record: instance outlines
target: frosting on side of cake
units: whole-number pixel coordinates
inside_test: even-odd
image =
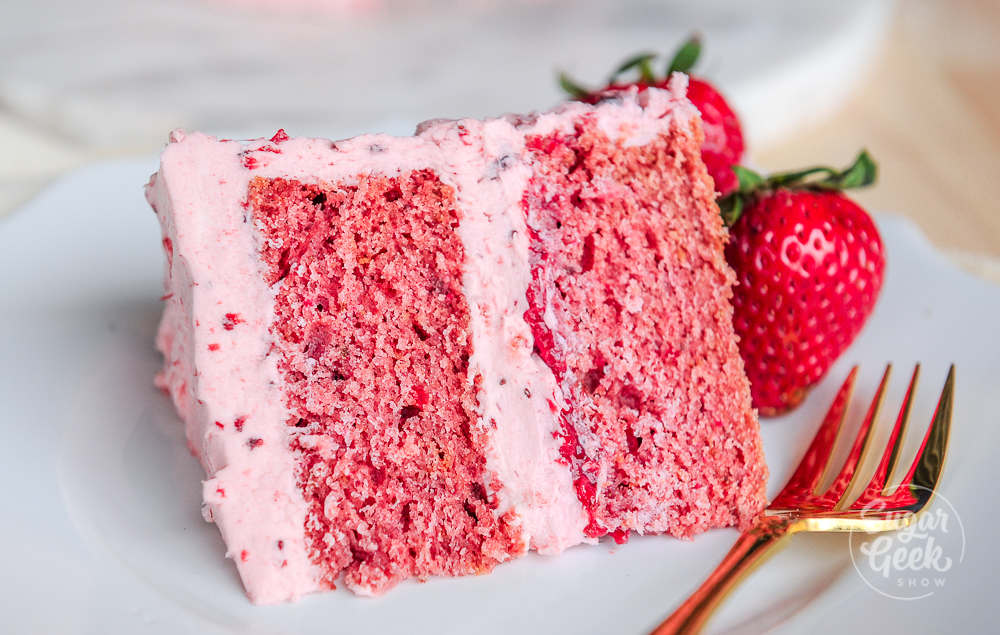
[[[269,353],[273,294],[260,275],[254,234],[241,205],[250,178],[240,161],[241,144],[220,142],[203,135],[174,132],[162,158],[161,167],[147,188],[147,197],[161,221],[165,236],[173,251],[166,278],[167,306],[156,343],[165,356],[165,366],[158,383],[170,391],[184,421],[190,446],[202,463],[208,476],[203,487],[205,517],[219,526],[251,600],[264,603],[292,599],[315,589],[316,572],[308,558],[303,537],[304,505],[295,482],[283,426],[286,417],[275,360]]]

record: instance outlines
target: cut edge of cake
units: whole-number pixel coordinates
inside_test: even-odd
[[[200,134],[173,133],[146,196],[161,221],[166,262],[166,306],[156,342],[166,361],[156,383],[170,393],[185,424],[189,445],[206,470],[203,512],[219,528],[251,599],[259,603],[279,602],[330,586],[342,573],[326,571],[316,563],[316,545],[307,541],[305,529],[311,511],[302,491],[300,457],[289,444],[301,419],[286,406],[284,359],[273,330],[277,290],[260,255],[282,246],[264,242],[264,224],[247,196],[253,180],[285,179],[308,184],[368,184],[359,175],[402,175],[427,170],[452,190],[461,218],[455,230],[463,244],[462,291],[469,308],[468,381],[477,388],[477,425],[486,442],[484,483],[490,510],[512,524],[520,539],[496,551],[489,561],[494,564],[531,550],[555,554],[574,544],[597,541],[592,515],[583,507],[580,478],[566,452],[565,403],[551,365],[538,354],[533,328],[525,318],[528,290],[538,263],[536,228],[530,227],[525,194],[534,175],[525,140],[575,134],[583,121],[620,148],[641,147],[663,134],[676,134],[688,151],[678,160],[697,162],[694,179],[697,198],[715,214],[711,184],[697,155],[701,135],[696,111],[684,97],[685,77],[676,74],[668,91],[652,90],[618,96],[595,106],[571,103],[545,114],[488,120],[432,121],[421,125],[414,137],[368,135],[344,141],[286,138],[281,132],[269,140],[222,141]],[[738,374],[739,404],[749,436],[743,463],[748,467],[736,494],[729,492],[732,524],[747,524],[762,507],[766,470],[739,358],[732,338],[726,371]],[[720,220],[708,229],[718,246],[711,265],[724,277],[719,293],[727,294],[733,279],[720,254],[725,231]],[[376,593],[417,571],[368,584],[359,573],[349,585],[357,593]]]

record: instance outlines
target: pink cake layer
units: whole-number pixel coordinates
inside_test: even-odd
[[[627,148],[612,144],[601,130],[579,126],[572,134],[558,132],[526,138],[535,172],[524,199],[532,240],[532,283],[528,290],[529,316],[539,353],[555,374],[566,406],[562,412],[563,454],[569,460],[577,492],[588,514],[587,536],[611,535],[622,543],[630,531],[687,537],[712,527],[739,524],[759,510],[763,465],[745,460],[760,453],[755,417],[748,401],[747,386],[732,329],[730,294],[733,277],[723,257],[724,232],[719,212],[712,203],[714,186],[699,158],[701,143],[678,126],[644,144]],[[670,166],[674,169],[651,169],[647,166]]]
[[[339,142],[285,137],[239,142],[175,132],[146,191],[165,233],[167,303],[157,342],[166,362],[157,382],[172,394],[192,448],[206,469],[204,516],[217,524],[253,602],[282,602],[344,582],[357,593],[376,594],[407,578],[480,573],[531,548],[550,555],[609,533],[623,541],[630,531],[688,536],[710,527],[749,523],[762,507],[766,469],[731,326],[730,275],[722,257],[723,230],[697,149],[701,137],[696,112],[683,96],[685,78],[677,75],[670,90],[628,95],[596,105],[567,104],[550,113],[497,119],[427,122],[413,137],[365,136]]]

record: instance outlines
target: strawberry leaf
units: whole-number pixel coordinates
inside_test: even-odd
[[[729,166],[737,178],[738,184],[736,189],[718,200],[721,215],[726,226],[732,227],[741,216],[745,205],[749,198],[757,191],[767,187],[767,180],[758,173],[748,168],[738,165]]]
[[[732,227],[742,214],[744,206],[744,196],[737,192],[733,192],[719,199],[718,203],[724,224],[728,227]]]
[[[738,180],[738,190],[743,193],[748,193],[758,188],[765,183],[765,179],[758,173],[743,166],[738,165],[734,165],[730,167],[736,175]]]
[[[737,177],[738,185],[736,189],[717,201],[725,224],[731,228],[741,215],[745,206],[752,198],[760,193],[773,191],[778,189],[836,191],[864,187],[873,184],[877,177],[877,164],[866,150],[862,150],[851,165],[841,171],[825,166],[819,166],[788,172],[778,173],[765,177],[743,166],[735,165],[731,168]]]
[[[857,157],[852,165],[838,175],[838,180],[840,189],[848,189],[868,186],[875,182],[877,175],[877,165],[866,150],[862,150]]]
[[[693,35],[677,50],[668,67],[667,72],[667,77],[674,72],[688,73],[695,64],[700,55],[701,49],[701,44],[700,39],[697,35]]]
[[[866,150],[862,150],[851,165],[841,171],[825,166],[820,166],[794,171],[774,174],[766,179],[766,186],[772,189],[778,188],[799,189],[830,190],[841,190],[865,187],[874,183],[877,177],[877,165]]]
[[[636,55],[626,60],[613,72],[608,81],[609,84],[614,84],[620,76],[634,69],[639,70],[640,80],[648,84],[654,83],[656,79],[650,62],[658,56],[655,53],[645,52]]]
[[[590,94],[590,91],[584,88],[564,72],[560,72],[558,76],[559,85],[569,96],[575,99],[580,99]]]
[[[767,180],[768,185],[774,188],[781,187],[793,187],[806,185],[808,177],[818,174],[823,174],[826,178],[818,180],[814,179],[811,184],[815,185],[827,181],[837,174],[835,170],[831,168],[823,166],[818,166],[795,171],[772,174]]]

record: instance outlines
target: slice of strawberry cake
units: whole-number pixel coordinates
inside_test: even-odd
[[[684,97],[685,78],[677,74],[670,89],[621,94],[594,105],[571,103],[540,115],[424,123],[413,137],[365,136],[338,142],[285,136],[242,142],[174,132],[146,193],[162,225],[166,258],[166,307],[156,343],[166,361],[157,381],[174,399],[193,450],[205,467],[204,515],[217,524],[253,602],[283,602],[342,582],[357,594],[378,594],[407,578],[482,573],[531,549],[548,555],[607,536],[624,543],[630,532],[688,537],[713,527],[749,524],[763,507],[766,475],[756,419],[732,328],[731,273],[722,255],[725,233],[699,150],[701,135],[697,113]]]

